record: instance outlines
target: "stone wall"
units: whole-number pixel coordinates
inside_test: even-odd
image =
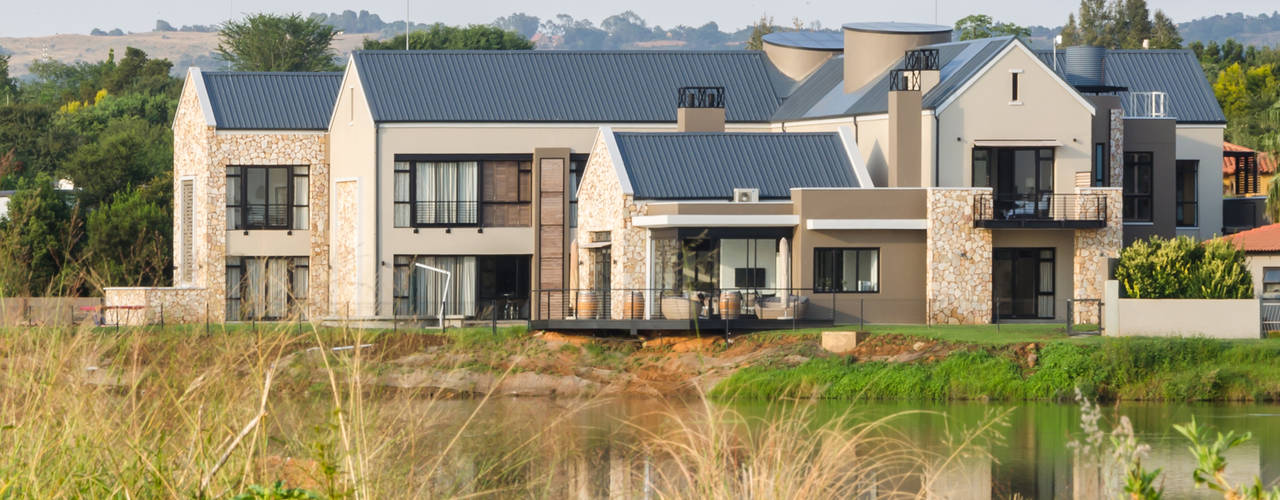
[[[1109,152],[1110,158],[1109,185],[1115,187],[1123,187],[1124,137],[1124,117],[1122,108],[1114,108],[1110,110],[1109,122],[1110,138],[1110,151]]]
[[[1117,258],[1123,246],[1122,191],[1118,186],[1106,188],[1077,188],[1077,193],[1082,195],[1081,200],[1088,200],[1088,195],[1102,195],[1106,197],[1107,226],[1100,229],[1082,229],[1074,231],[1073,283],[1074,299],[1102,299],[1108,272],[1108,259]],[[1098,324],[1101,305],[1081,302],[1075,307],[1073,321],[1080,323]]]
[[[208,290],[200,288],[133,287],[104,288],[103,306],[103,322],[107,325],[131,326],[176,323],[193,323],[205,321],[221,321],[221,316],[212,314],[213,305],[208,302]]]
[[[928,305],[928,321],[932,324],[980,324],[990,322],[992,315],[992,231],[974,227],[973,212],[973,197],[980,193],[990,193],[990,188],[929,188],[928,192],[926,252],[926,298]]]
[[[206,123],[194,85],[188,80],[181,95],[174,122],[174,190],[175,197],[174,226],[175,286],[203,289],[213,317],[225,318],[226,276],[226,167],[230,165],[279,165],[308,166],[310,250],[309,263],[308,317],[322,317],[328,314],[329,298],[329,204],[328,187],[329,171],[327,134],[312,132],[220,132]],[[184,228],[181,213],[181,188],[183,180],[194,180],[194,220],[191,228]],[[182,234],[187,229],[193,238],[192,280],[183,278]]]
[[[611,235],[611,257],[610,290],[643,289],[646,283],[646,229],[632,226],[632,217],[644,214],[644,205],[636,203],[632,196],[623,193],[602,135],[596,141],[578,189],[578,227],[576,231],[578,289],[596,288],[598,284],[592,282],[591,263],[592,253],[589,248],[592,232],[609,231]],[[613,313],[614,319],[623,319],[623,304],[625,292],[612,292]]]

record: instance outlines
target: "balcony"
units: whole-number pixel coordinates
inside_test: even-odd
[[[1016,228],[1045,229],[1092,229],[1105,227],[1107,223],[1107,200],[1104,194],[1043,194],[1037,195],[1015,194],[984,194],[975,195],[973,204],[974,226],[991,229]]]
[[[1168,118],[1167,109],[1168,97],[1167,93],[1159,91],[1131,91],[1129,94],[1130,105],[1127,111],[1130,117],[1139,118]]]

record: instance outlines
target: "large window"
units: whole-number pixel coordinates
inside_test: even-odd
[[[577,191],[579,186],[587,164],[587,156],[583,155],[572,155],[570,162],[569,185],[569,192],[568,194],[570,202],[569,209],[569,227],[573,228],[577,226],[578,219],[577,214],[578,202]]]
[[[1124,166],[1123,205],[1123,216],[1125,221],[1148,222],[1152,220],[1153,204],[1152,194],[1153,190],[1153,155],[1149,152],[1126,152]]]
[[[478,161],[399,161],[395,164],[394,195],[394,226],[399,227],[449,226],[478,225]]]
[[[444,315],[481,319],[524,319],[529,317],[530,267],[532,258],[527,255],[451,256],[426,256],[396,255],[394,259],[393,306],[395,315],[431,318],[438,317],[442,300],[446,300],[444,307]],[[418,267],[419,263],[452,273],[447,279],[443,274]]]
[[[259,230],[263,229],[286,230],[308,230],[308,213],[309,189],[308,166],[228,166],[227,171],[227,228],[234,230]]]
[[[1107,160],[1106,148],[1106,144],[1100,142],[1094,144],[1093,163],[1092,187],[1105,187],[1109,185],[1110,179],[1109,171],[1111,166]]]
[[[1269,299],[1280,298],[1280,267],[1267,267],[1263,269],[1263,274],[1261,296]]]
[[[293,316],[302,317],[305,312],[303,305],[306,301],[309,287],[309,266],[307,257],[229,257],[226,264],[227,316],[228,320],[279,320]]]
[[[879,250],[863,248],[815,248],[814,292],[832,292],[873,293],[879,291]]]
[[[504,160],[506,161],[480,161],[480,187],[481,191],[480,216],[482,225],[488,227],[517,226],[527,226],[531,224],[532,170],[532,161],[526,161]]]
[[[1198,207],[1197,196],[1197,180],[1198,160],[1179,160],[1176,165],[1176,225],[1182,227],[1196,227]]]

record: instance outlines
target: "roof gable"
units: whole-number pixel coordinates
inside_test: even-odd
[[[699,199],[731,199],[734,188],[758,188],[762,199],[789,199],[791,187],[859,187],[849,155],[838,133],[630,133],[614,132],[617,155],[636,199],[694,200]]]
[[[1225,123],[1225,117],[1194,53],[1188,50],[1108,50],[1104,58],[1104,85],[1125,87],[1132,91],[1161,91],[1168,94],[1167,114],[1176,118],[1177,123]],[[1059,74],[1065,74],[1066,62],[1065,51],[1058,50],[1056,70]],[[1035,53],[1047,65],[1053,67],[1054,57],[1053,51],[1042,51]],[[1132,113],[1131,104],[1126,92],[1121,92],[1121,101],[1127,115]]]
[[[727,92],[726,119],[733,122],[767,122],[785,94],[796,83],[780,74],[760,51],[357,51],[352,55],[376,122],[672,122],[676,120],[676,91],[683,86],[723,86]]]
[[[326,130],[343,73],[239,72],[203,72],[202,80],[213,117],[218,129],[227,130]]]

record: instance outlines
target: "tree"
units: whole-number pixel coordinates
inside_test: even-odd
[[[763,46],[763,36],[775,32],[778,28],[774,25],[773,18],[763,14],[760,19],[754,24],[751,34],[746,43],[747,50],[762,50]]]
[[[112,120],[97,140],[83,145],[73,153],[62,170],[65,176],[74,182],[78,189],[77,195],[84,207],[92,208],[109,201],[114,194],[144,183],[158,175],[172,165],[171,134],[167,127],[150,124],[136,117],[126,117]]]
[[[995,23],[990,16],[983,14],[977,14],[968,16],[957,21],[954,29],[960,33],[959,40],[973,40],[999,36],[1030,37],[1031,33],[1029,28],[1009,23]]]
[[[1162,10],[1156,10],[1154,14],[1153,29],[1150,39],[1150,48],[1155,49],[1176,49],[1181,48],[1182,42],[1182,38],[1177,27],[1170,18],[1165,15]]]
[[[10,104],[15,96],[17,89],[15,81],[10,77],[9,66],[10,56],[6,55],[0,55],[0,105]]]
[[[1080,35],[1080,40],[1082,44],[1108,47],[1113,47],[1113,21],[1112,12],[1108,7],[1105,0],[1081,0],[1078,19],[1079,23],[1078,27]]]
[[[491,24],[505,31],[510,31],[518,33],[526,38],[532,38],[538,31],[540,23],[540,19],[535,16],[530,16],[522,12],[518,13],[514,13],[508,16],[498,18]]]
[[[1213,299],[1248,298],[1253,296],[1252,278],[1247,266],[1244,252],[1225,239],[1210,240],[1202,244],[1187,236],[1168,239],[1154,236],[1147,240],[1138,240],[1123,250],[1114,274],[1129,298],[1202,298]]]
[[[304,18],[298,14],[283,16],[268,14],[257,14],[248,17],[242,22],[229,21],[221,26],[216,52],[220,58],[231,63],[234,69],[241,71],[326,71],[339,69],[335,62],[335,54],[330,46],[336,34],[334,29],[315,19]]]
[[[1062,38],[1062,46],[1074,46],[1083,44],[1083,38],[1076,23],[1075,14],[1071,13],[1069,16],[1068,21],[1063,27],[1059,34]]]
[[[1113,44],[1125,48],[1142,48],[1144,40],[1150,40],[1154,29],[1145,0],[1116,0],[1113,22],[1110,31]]]
[[[80,286],[72,263],[75,250],[79,243],[78,224],[65,196],[54,189],[52,176],[38,175],[22,182],[10,200],[7,219],[0,219],[0,261],[5,263],[0,269],[0,296],[28,296],[57,295],[77,292]]]
[[[411,32],[409,38],[409,49],[414,50],[527,50],[533,48],[533,44],[520,34],[488,25],[473,25],[463,28],[436,23],[426,30]],[[365,39],[363,45],[364,50],[403,50],[405,46],[405,35],[402,34],[387,40],[377,40]]]
[[[85,253],[93,285],[97,288],[107,285],[151,286],[164,285],[169,281],[171,262],[172,219],[169,200],[156,196],[156,192],[144,186],[116,195],[115,199],[89,214],[86,226],[87,238]],[[167,176],[161,176],[156,183],[172,187]]]
[[[164,20],[157,20],[153,31],[160,32],[172,32],[176,30],[171,24]]]

